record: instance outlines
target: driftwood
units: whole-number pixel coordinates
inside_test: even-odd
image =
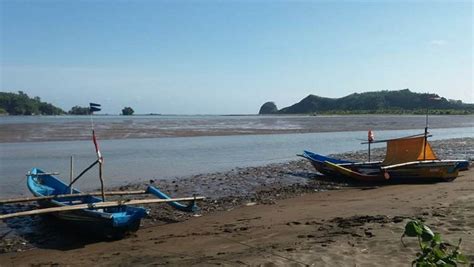
[[[184,201],[189,201],[202,200],[206,197],[186,197],[184,198],[162,199],[154,199],[132,200],[127,200],[113,201],[84,204],[47,208],[34,210],[19,212],[8,214],[0,215],[0,220],[2,220],[15,217],[26,216],[44,214],[58,212],[62,212],[78,210],[87,209],[96,209],[110,207],[114,207],[126,205],[151,204],[158,203],[162,203]]]
[[[85,193],[69,194],[53,195],[37,197],[14,198],[8,199],[0,200],[0,205],[3,204],[18,203],[25,202],[29,202],[41,200],[48,200],[58,198],[73,198],[78,197],[97,196],[101,196],[103,192],[92,192],[90,193]],[[135,191],[114,191],[104,192],[104,194],[109,196],[118,195],[132,195],[147,194],[146,190],[137,190]]]

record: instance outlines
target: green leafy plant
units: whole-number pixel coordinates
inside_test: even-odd
[[[403,242],[403,237],[417,237],[421,252],[417,252],[417,258],[412,261],[412,266],[422,267],[429,266],[457,266],[457,264],[465,264],[469,263],[467,259],[460,251],[461,238],[456,246],[452,245],[446,242],[443,242],[439,233],[435,233],[427,226],[417,220],[413,220],[406,223],[405,230],[401,238],[402,245],[406,246]]]

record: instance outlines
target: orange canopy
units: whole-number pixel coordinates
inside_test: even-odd
[[[421,136],[422,137],[411,138],[407,138],[395,139],[387,141],[387,150],[385,160],[383,161],[383,165],[390,165],[408,162],[414,161],[425,160],[436,160],[437,158],[428,141],[425,148],[425,137]]]

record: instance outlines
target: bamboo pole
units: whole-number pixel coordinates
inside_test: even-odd
[[[99,157],[99,178],[101,183],[102,201],[104,202],[106,201],[105,198],[104,184],[103,175],[103,163],[100,159]]]
[[[372,161],[371,160],[371,145],[372,141],[369,140],[368,145],[368,162]]]
[[[102,195],[102,192],[91,192],[89,193],[66,194],[57,195],[53,195],[37,197],[15,198],[0,200],[0,205],[3,204],[18,203],[25,202],[29,202],[41,200],[48,200],[58,198],[72,198],[79,197],[94,196],[98,196]],[[135,191],[114,191],[104,192],[104,194],[108,196],[121,195],[131,195],[148,194],[146,190],[137,190]]]
[[[394,169],[395,168],[404,167],[408,166],[415,165],[422,163],[431,163],[436,161],[410,161],[412,162],[407,162],[391,165],[381,167],[382,170]]]
[[[413,135],[404,137],[390,139],[380,140],[375,140],[370,143],[381,143],[385,142],[398,140],[403,139],[407,139],[411,138],[422,137],[426,135],[424,133],[422,134]],[[361,144],[368,144],[368,142],[361,142]],[[432,135],[430,134],[428,134],[427,137],[432,137]]]
[[[89,209],[96,209],[109,207],[113,207],[127,205],[149,204],[160,203],[174,202],[183,201],[191,201],[202,200],[206,197],[183,197],[185,198],[163,199],[155,199],[133,200],[110,201],[108,202],[100,202],[88,204],[83,204],[67,206],[48,208],[19,212],[4,215],[0,215],[0,220],[2,220],[15,217],[26,216],[44,214],[58,212],[72,211],[76,210]]]
[[[74,178],[74,159],[73,155],[71,155],[70,160],[70,183],[71,185]],[[74,193],[73,192],[73,188],[74,187],[70,186],[70,194]]]

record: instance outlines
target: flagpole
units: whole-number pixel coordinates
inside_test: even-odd
[[[372,161],[371,160],[371,144],[374,140],[374,136],[372,131],[373,130],[369,129],[368,134],[368,162]]]
[[[96,153],[98,160],[97,160],[99,164],[99,178],[101,185],[102,200],[105,202],[106,201],[105,196],[104,186],[103,171],[103,158],[100,152],[95,133],[94,125],[92,117],[94,111],[101,111],[100,104],[90,103],[90,115],[92,132],[93,142],[95,147]]]
[[[426,160],[426,149],[428,137],[428,131],[429,123],[428,125],[429,107],[429,103],[426,107],[426,114],[425,125],[424,138],[423,155],[423,160]],[[427,99],[429,100],[431,100],[438,101],[443,99],[438,96],[433,97]]]

